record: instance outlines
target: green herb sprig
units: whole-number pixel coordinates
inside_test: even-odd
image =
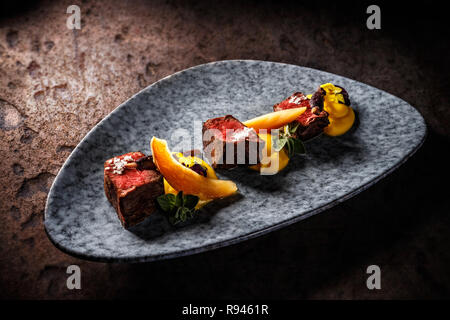
[[[285,147],[287,150],[290,159],[294,154],[302,154],[307,153],[303,143],[300,139],[295,138],[294,135],[299,125],[298,124],[294,126],[288,125],[284,126],[280,133],[279,138],[275,142],[273,147],[276,152],[280,151]]]
[[[179,191],[177,195],[171,194],[166,194],[162,195],[157,198],[158,205],[168,218],[169,222],[173,225],[184,222],[193,217],[196,211],[195,208],[199,200],[199,197],[192,195],[183,195],[183,191]]]

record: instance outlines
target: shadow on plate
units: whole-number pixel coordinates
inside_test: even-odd
[[[161,236],[172,228],[170,224],[161,212],[158,210],[142,222],[134,226],[129,228],[128,230],[139,237],[145,240],[149,240],[154,239]]]
[[[142,239],[147,240],[152,240],[161,236],[167,232],[170,232],[182,228],[188,228],[199,224],[206,223],[218,212],[223,208],[238,201],[244,197],[239,193],[226,198],[216,200],[206,205],[198,211],[194,217],[182,223],[175,225],[171,225],[168,221],[163,212],[159,210],[154,213],[142,222],[139,224],[128,229],[131,232]]]

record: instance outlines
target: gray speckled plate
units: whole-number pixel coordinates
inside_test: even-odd
[[[54,182],[47,200],[45,216],[45,228],[50,238],[57,247],[68,253],[87,259],[106,261],[148,261],[191,254],[235,243],[288,225],[322,211],[357,194],[390,173],[412,155],[421,145],[426,134],[426,126],[420,114],[406,102],[385,92],[355,81],[325,72],[287,64],[257,61],[220,61],[190,68],[165,78],[143,90],[121,105],[89,132],[69,157]],[[152,136],[168,139],[170,147],[174,145],[173,128],[188,130],[184,135],[202,135],[194,130],[193,122],[232,113],[242,121],[272,111],[272,106],[297,90],[310,94],[321,84],[328,81],[346,87],[359,120],[357,128],[340,137],[321,136],[307,143],[307,155],[295,157],[286,169],[274,176],[263,176],[244,168],[220,173],[222,178],[234,179],[240,190],[240,195],[214,204],[204,209],[197,219],[180,228],[171,228],[160,213],[155,214],[131,230],[123,230],[115,212],[105,197],[103,187],[103,162],[112,156],[138,150],[150,153],[149,141]]]

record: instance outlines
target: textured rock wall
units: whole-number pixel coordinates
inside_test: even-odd
[[[439,52],[448,52],[448,43],[438,40],[448,38],[448,30],[431,30],[429,25],[417,26],[420,21],[412,21],[414,34],[408,33],[408,26],[399,29],[388,14],[381,31],[370,31],[365,28],[365,8],[357,5],[352,12],[335,5],[325,8],[319,4],[297,5],[282,2],[272,3],[249,2],[245,4],[221,1],[209,6],[208,2],[164,1],[114,1],[81,1],[82,30],[66,29],[68,3],[45,1],[10,15],[4,13],[0,25],[0,142],[1,160],[0,191],[2,195],[0,210],[2,221],[0,227],[0,296],[22,298],[100,298],[133,294],[154,295],[151,280],[158,286],[162,296],[189,294],[199,297],[215,294],[221,297],[332,297],[371,297],[362,289],[356,289],[359,278],[352,273],[358,265],[342,263],[336,278],[324,282],[302,278],[300,274],[314,271],[317,279],[331,272],[309,247],[299,247],[298,241],[308,241],[322,255],[326,255],[339,233],[351,226],[361,229],[361,225],[335,225],[337,221],[316,219],[301,226],[294,226],[259,240],[182,260],[140,265],[113,265],[85,262],[66,255],[54,248],[45,235],[42,222],[47,192],[60,167],[71,151],[91,128],[118,105],[146,86],[172,73],[194,65],[222,59],[259,59],[297,64],[329,71],[367,83],[397,95],[417,107],[426,119],[434,134],[447,137],[432,145],[439,149],[450,135],[448,78],[449,62],[440,60]],[[423,266],[423,259],[434,260],[442,248],[427,254],[413,246],[411,254],[425,255],[419,262],[404,257],[411,265],[401,264],[391,275],[396,287],[383,293],[382,297],[414,297],[434,288],[431,269],[438,273],[443,265]],[[84,284],[81,293],[65,289],[65,269],[70,263],[82,266]],[[405,287],[397,276],[406,270],[422,291],[412,290],[413,285]],[[190,289],[189,275],[204,280],[200,292]],[[301,251],[310,267],[300,270],[297,249]],[[286,277],[290,272],[308,283],[308,288]],[[162,274],[162,279],[175,278],[173,284],[150,277],[153,271]],[[349,208],[357,213],[357,202],[334,210],[340,213]],[[390,190],[397,190],[404,179],[390,180]],[[447,295],[450,281],[438,288],[438,293]],[[339,250],[359,241],[356,237],[343,242]],[[404,251],[404,247],[392,245],[391,256]],[[215,270],[229,275],[215,281]],[[239,271],[234,268],[243,261],[245,266]],[[431,32],[435,33],[431,41],[424,40]],[[386,253],[382,261],[394,261]],[[379,196],[384,197],[383,189],[377,189]],[[429,228],[441,223],[438,218]],[[278,275],[267,273],[272,268]],[[417,263],[425,270],[417,271]],[[147,287],[138,284],[144,279]],[[434,154],[431,147],[426,155]]]

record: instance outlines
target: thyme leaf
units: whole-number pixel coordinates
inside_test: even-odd
[[[274,143],[272,147],[276,152],[281,151],[285,147],[287,151],[290,159],[294,154],[302,154],[306,153],[305,147],[302,141],[294,136],[298,128],[299,124],[298,122],[295,126],[291,124],[284,126],[282,130],[280,130],[279,136]]]
[[[196,196],[192,195],[183,195],[183,191],[179,191],[177,195],[171,194],[166,194],[162,195],[157,198],[157,202],[160,208],[165,214],[171,224],[175,225],[179,223],[184,222],[193,217],[196,212],[195,207],[200,199]]]

